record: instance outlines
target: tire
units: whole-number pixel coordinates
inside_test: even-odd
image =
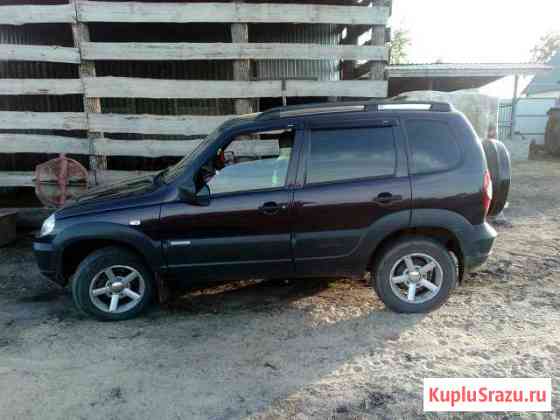
[[[438,308],[446,302],[450,293],[456,286],[458,278],[456,265],[448,250],[438,242],[430,238],[424,237],[406,237],[387,247],[380,257],[374,270],[373,287],[379,297],[388,308],[399,313],[424,313],[432,311]],[[434,269],[426,273],[418,273],[419,268],[433,264]],[[414,271],[410,271],[404,258],[410,255],[414,266]],[[410,291],[411,287],[409,283],[414,283],[415,292],[413,301],[410,300]],[[411,273],[410,278],[407,272]]]
[[[139,315],[152,301],[154,294],[154,278],[152,273],[138,256],[128,250],[118,247],[106,247],[92,253],[81,262],[73,278],[72,287],[73,300],[77,308],[101,321],[118,321],[130,319]],[[116,300],[116,305],[112,308],[113,300]]]
[[[495,140],[484,140],[483,145],[493,186],[493,196],[488,215],[491,216],[496,216],[501,213],[506,206],[511,183],[511,161],[509,153],[506,147],[502,142]]]

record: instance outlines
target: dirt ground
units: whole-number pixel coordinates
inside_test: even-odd
[[[514,167],[513,189],[507,214],[508,223],[497,227],[501,235],[489,264],[479,272],[469,276],[444,307],[429,315],[408,316],[389,313],[364,282],[326,281],[245,282],[186,295],[163,307],[154,307],[144,318],[122,323],[100,323],[84,317],[73,308],[69,291],[58,289],[41,278],[31,257],[31,236],[24,236],[13,246],[0,249],[0,419],[78,419],[283,419],[422,418],[422,380],[427,377],[553,377],[555,414],[546,414],[543,418],[557,418],[560,411],[558,380],[560,376],[560,211],[560,162],[517,162]],[[497,418],[525,418],[521,415],[501,415]]]

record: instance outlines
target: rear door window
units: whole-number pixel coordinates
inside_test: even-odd
[[[411,172],[414,174],[421,174],[444,171],[452,168],[458,165],[461,159],[460,149],[450,126],[445,122],[433,120],[408,120],[406,123],[406,129],[408,137],[411,156]]]
[[[341,181],[366,178],[390,176],[394,175],[396,166],[396,157],[395,142],[392,127],[365,128],[312,130],[310,150],[307,166],[307,177],[306,182],[309,184]]]

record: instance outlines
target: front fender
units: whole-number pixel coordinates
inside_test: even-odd
[[[164,260],[161,247],[161,242],[152,239],[140,229],[110,222],[85,222],[73,225],[61,231],[53,240],[53,245],[56,254],[55,259],[58,273],[61,273],[64,251],[70,247],[75,246],[84,241],[106,241],[118,244],[120,243],[129,247],[135,250],[142,255],[154,272],[159,273],[165,266]]]

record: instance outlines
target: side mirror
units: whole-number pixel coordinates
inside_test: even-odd
[[[180,199],[185,202],[192,205],[203,206],[208,206],[210,203],[210,198],[211,196],[209,187],[206,185],[204,185],[197,195],[196,190],[194,183],[182,185],[178,188]]]
[[[211,192],[209,186],[205,184],[202,188],[198,193],[196,197],[197,197],[197,201],[199,206],[209,206],[211,201]]]

